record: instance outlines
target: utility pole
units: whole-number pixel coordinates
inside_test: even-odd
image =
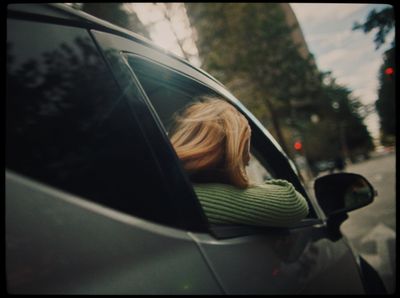
[[[336,124],[338,132],[338,136],[340,144],[340,150],[343,160],[347,162],[346,163],[350,160],[349,155],[349,151],[347,145],[346,138],[346,134],[345,127],[346,129],[346,124],[345,120],[340,119],[339,115],[340,111],[340,103],[335,101],[332,104],[332,106],[336,112],[336,116],[337,124]]]

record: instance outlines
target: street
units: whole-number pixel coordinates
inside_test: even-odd
[[[395,291],[396,269],[396,242],[396,206],[395,179],[396,161],[395,152],[387,155],[374,158],[364,162],[348,166],[345,172],[351,172],[360,174],[367,178],[376,189],[378,194],[373,203],[363,208],[353,211],[349,213],[349,219],[343,223],[341,227],[342,231],[349,239],[354,248],[380,273],[390,294]]]
[[[375,157],[363,162],[347,166],[345,172],[361,174],[373,185],[378,192],[378,196],[375,198],[373,203],[358,210],[355,210],[349,213],[349,217],[341,226],[342,233],[347,236],[351,244],[381,275],[389,293],[395,292],[396,270],[396,252],[396,218],[395,169],[396,160],[395,153],[391,153],[386,155]]]

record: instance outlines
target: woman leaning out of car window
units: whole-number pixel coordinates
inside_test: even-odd
[[[249,181],[245,168],[250,159],[250,143],[251,131],[248,121],[239,111],[226,101],[215,97],[203,96],[199,100],[191,104],[179,115],[175,116],[175,125],[171,133],[171,141],[184,167],[192,181],[197,195],[206,215],[212,224],[244,224],[261,226],[282,227],[293,225],[308,215],[308,205],[304,197],[296,191],[290,182],[278,179],[265,181],[262,185],[252,185]]]

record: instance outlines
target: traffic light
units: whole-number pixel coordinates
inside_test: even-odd
[[[387,75],[391,75],[389,76],[393,75],[394,71],[395,70],[391,67],[387,67],[385,70],[385,74]]]
[[[301,141],[296,141],[294,144],[294,149],[297,151],[301,151],[303,146],[302,145]]]
[[[389,80],[392,80],[392,78],[394,74],[394,68],[392,67],[387,67],[384,72],[386,76],[387,76]]]

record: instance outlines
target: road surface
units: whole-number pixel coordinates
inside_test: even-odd
[[[369,181],[378,192],[378,196],[374,200],[372,204],[348,213],[349,217],[341,226],[342,233],[347,236],[351,244],[380,274],[389,293],[394,293],[396,284],[396,199],[395,184],[396,158],[395,153],[390,153],[385,155],[377,156],[361,163],[351,164],[346,167],[345,172],[360,174],[369,180]],[[312,188],[313,182],[309,182],[308,188]],[[319,176],[329,174],[329,172],[319,174]]]
[[[396,160],[395,152],[384,156],[377,157],[361,163],[348,166],[345,171],[360,174],[368,179],[378,192],[378,196],[375,198],[373,203],[355,211],[349,212],[349,218],[342,224],[341,228],[342,232],[346,235],[356,250],[380,273],[389,292],[392,293],[395,291],[396,271],[396,192],[395,182]]]

